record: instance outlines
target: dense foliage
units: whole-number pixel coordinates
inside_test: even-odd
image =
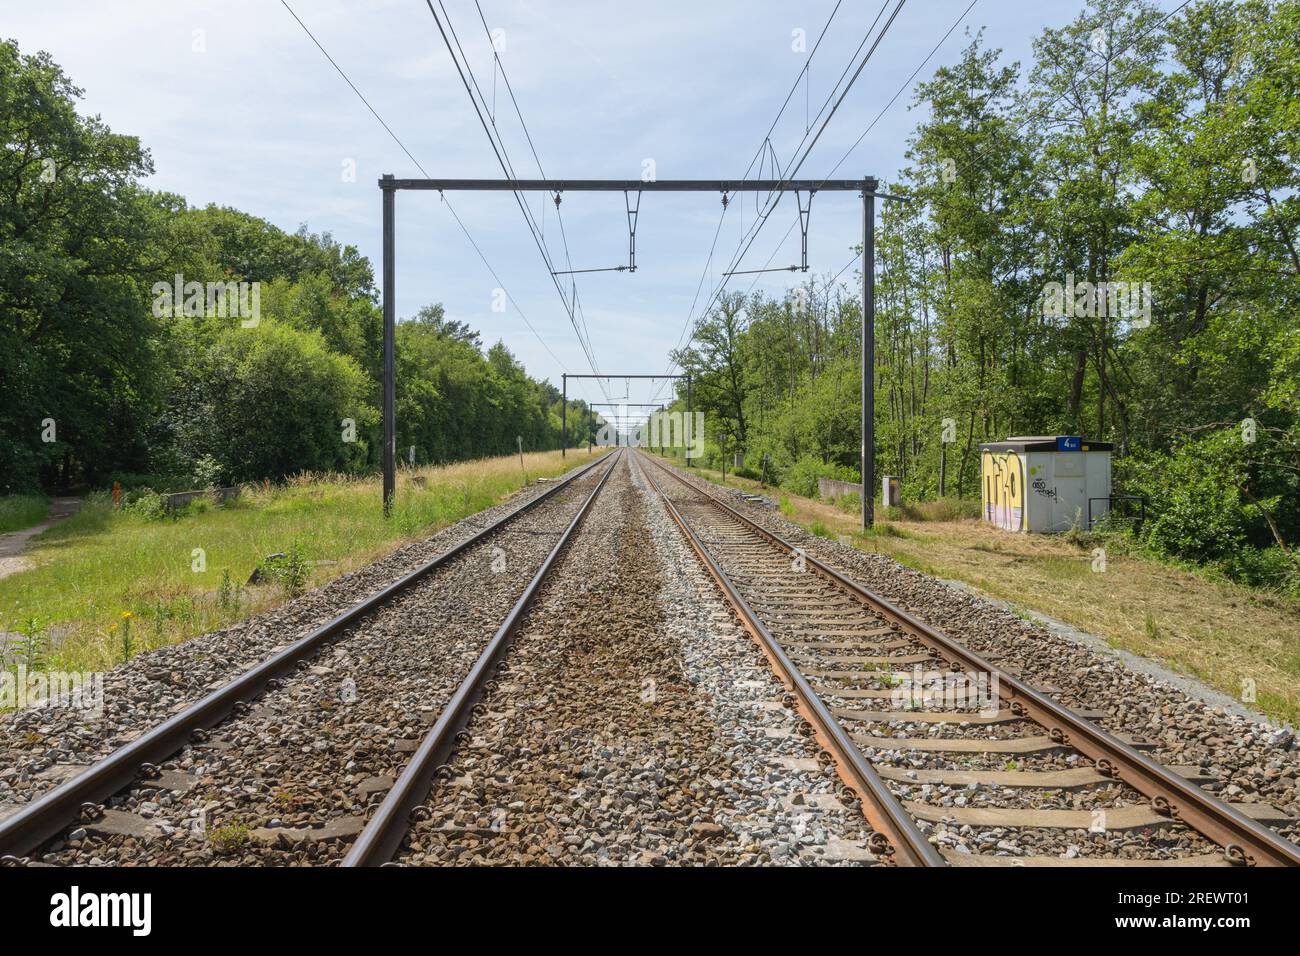
[[[353,248],[301,228],[292,235],[255,216],[227,208],[190,209],[181,197],[144,189],[139,181],[154,170],[147,150],[133,137],[113,133],[97,118],[76,113],[80,92],[46,54],[23,55],[14,42],[0,42],[0,437],[0,493],[101,485],[117,477],[166,489],[282,477],[305,470],[369,470],[379,463],[381,324],[372,265]],[[424,464],[513,451],[519,436],[528,451],[559,447],[561,394],[551,385],[531,379],[502,344],[484,351],[476,333],[432,305],[399,326],[398,458]],[[177,277],[206,286],[193,308],[154,288]],[[256,297],[209,298],[207,282],[259,283]],[[574,401],[568,410],[571,427],[591,417]],[[259,307],[256,324],[236,309],[239,301]]]
[[[912,498],[938,495],[942,459],[947,495],[978,495],[978,443],[1024,434],[1079,434],[1117,444],[1117,491],[1149,496],[1152,518],[1142,532],[1149,545],[1177,558],[1218,564],[1243,580],[1297,587],[1293,549],[1300,537],[1300,24],[1297,0],[1198,0],[1168,20],[1147,0],[1093,0],[1074,22],[1038,37],[1031,65],[1007,64],[976,35],[958,60],[918,87],[908,166],[886,190],[913,201],[882,204],[878,234],[876,405],[877,467],[900,477]],[[775,475],[805,491],[818,474],[857,477],[861,314],[854,290],[813,282],[784,301],[735,293],[722,296],[678,359],[695,377],[695,402],[708,416],[711,448],[725,432],[752,465],[769,452]],[[1083,282],[1132,283],[1139,308],[1124,311],[1081,295]],[[1064,308],[1051,283],[1067,287],[1076,283],[1075,309]]]

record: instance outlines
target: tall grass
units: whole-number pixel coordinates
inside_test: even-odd
[[[48,512],[49,501],[44,495],[9,495],[0,497],[0,534],[24,529],[40,523],[45,520]]]
[[[293,589],[318,586],[414,538],[426,535],[498,502],[536,478],[554,476],[589,461],[587,454],[526,453],[522,469],[517,455],[400,472],[392,517],[383,519],[379,480],[336,475],[299,475],[281,485],[247,485],[237,499],[220,506],[204,499],[171,516],[129,509],[114,511],[107,495],[90,495],[80,512],[33,540],[29,554],[35,568],[0,580],[0,630],[18,631],[22,623],[37,620],[57,635],[47,656],[51,669],[96,670],[122,662],[121,613],[131,612],[133,653],[172,643],[219,628],[285,601]],[[307,569],[305,579],[287,588],[285,575],[267,575],[272,584],[245,586],[253,570],[276,553],[299,554]]]
[[[904,501],[899,505],[882,509],[884,516],[890,520],[903,520],[925,522],[940,522],[979,518],[981,509],[980,502],[972,499],[941,498],[943,499],[919,501]]]

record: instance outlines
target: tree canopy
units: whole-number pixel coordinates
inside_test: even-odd
[[[1071,23],[1037,37],[1029,66],[1009,62],[977,32],[957,60],[917,87],[906,168],[884,190],[913,201],[881,204],[877,246],[876,456],[879,473],[899,475],[912,498],[937,495],[943,458],[947,495],[977,495],[980,443],[1019,434],[1075,434],[1116,443],[1118,489],[1150,498],[1149,543],[1179,558],[1233,564],[1244,578],[1299,581],[1291,555],[1300,535],[1300,161],[1300,4],[1293,0],[1199,0],[1168,20],[1147,0],[1092,0]],[[706,411],[710,441],[725,432],[753,459],[769,452],[776,475],[806,491],[817,474],[858,479],[861,308],[855,290],[811,280],[782,302],[759,295],[727,295],[699,324],[678,361],[695,376],[695,404]],[[1115,297],[1088,297],[1084,283],[1124,283],[1140,309],[1117,309]],[[1053,283],[1077,293],[1062,311],[1044,307]]]
[[[77,113],[80,91],[45,52],[26,55],[12,41],[0,42],[0,404],[0,492],[102,485],[117,478],[171,488],[283,477],[308,470],[369,470],[378,466],[382,321],[372,265],[354,247],[302,227],[291,233],[244,211],[221,207],[191,208],[181,196],[147,190],[139,182],[154,170],[149,153],[135,137],[113,133],[100,119]],[[433,304],[399,325],[398,457],[423,464],[512,451],[519,436],[529,450],[560,447],[560,395],[552,385],[532,379],[502,343],[484,351],[478,332]],[[229,303],[257,303],[256,320],[213,298],[209,283],[248,283]],[[570,402],[571,441],[584,441],[585,405]],[[180,276],[187,305],[177,311],[170,290]],[[200,290],[190,309],[189,283]]]

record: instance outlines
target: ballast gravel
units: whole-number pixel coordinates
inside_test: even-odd
[[[506,672],[484,698],[485,713],[470,723],[471,741],[452,758],[450,778],[435,785],[428,800],[429,818],[413,827],[400,861],[408,865],[790,865],[875,863],[865,844],[870,832],[858,809],[837,799],[838,779],[817,761],[819,747],[801,733],[802,718],[782,705],[783,688],[720,595],[629,455],[608,484],[527,618],[507,658]]]
[[[1279,728],[1207,705],[1168,683],[1125,667],[1121,661],[1055,634],[993,602],[905,566],[882,554],[864,551],[803,530],[765,503],[747,500],[741,493],[723,488],[680,469],[674,469],[701,490],[722,498],[739,512],[853,578],[863,586],[942,631],[1070,707],[1101,712],[1096,721],[1108,731],[1147,738],[1156,744],[1149,756],[1165,765],[1195,767],[1214,780],[1202,785],[1225,800],[1266,803],[1289,814],[1296,822],[1270,825],[1279,834],[1300,843],[1300,746],[1290,728]]]

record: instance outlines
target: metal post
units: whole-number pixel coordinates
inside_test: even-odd
[[[874,193],[870,188],[863,192],[863,299],[861,421],[862,524],[864,530],[872,527],[874,520],[874,395],[875,307],[874,299],[875,269]]]
[[[567,450],[567,374],[562,374],[562,459],[567,457],[566,448]]]
[[[689,468],[691,464],[690,452],[693,426],[693,408],[692,379],[689,374],[687,377],[687,398],[688,400],[686,421],[683,431],[684,439],[686,443],[684,450],[685,466]]]
[[[462,191],[543,191],[553,195],[565,191],[580,191],[665,192],[716,192],[725,196],[742,191],[769,194],[776,192],[861,191],[864,197],[864,240],[864,260],[871,260],[869,269],[864,269],[864,365],[874,354],[874,198],[903,199],[876,193],[877,181],[871,178],[860,180],[747,180],[629,180],[401,179],[385,174],[378,183],[383,191],[384,242],[383,295],[385,341],[383,403],[384,437],[384,511],[389,514],[395,490],[395,398],[394,197],[397,190]],[[874,400],[868,375],[864,375],[864,423],[861,456],[864,472],[864,500],[871,502],[870,488],[874,474],[874,439],[870,414]],[[687,377],[687,422],[683,431],[686,442],[686,467],[692,467],[690,455],[694,441],[692,381],[690,374],[666,376],[670,378]],[[562,456],[567,457],[567,395],[562,416]],[[617,375],[616,377],[647,379],[663,378],[660,374]],[[870,506],[864,508],[864,525],[869,526],[872,518]],[[634,245],[630,244],[629,269],[634,269]],[[610,378],[594,372],[590,375],[573,375],[579,378]]]
[[[395,250],[395,189],[392,174],[386,174],[381,181],[383,218],[383,370],[383,510],[385,517],[390,516],[395,490]]]

